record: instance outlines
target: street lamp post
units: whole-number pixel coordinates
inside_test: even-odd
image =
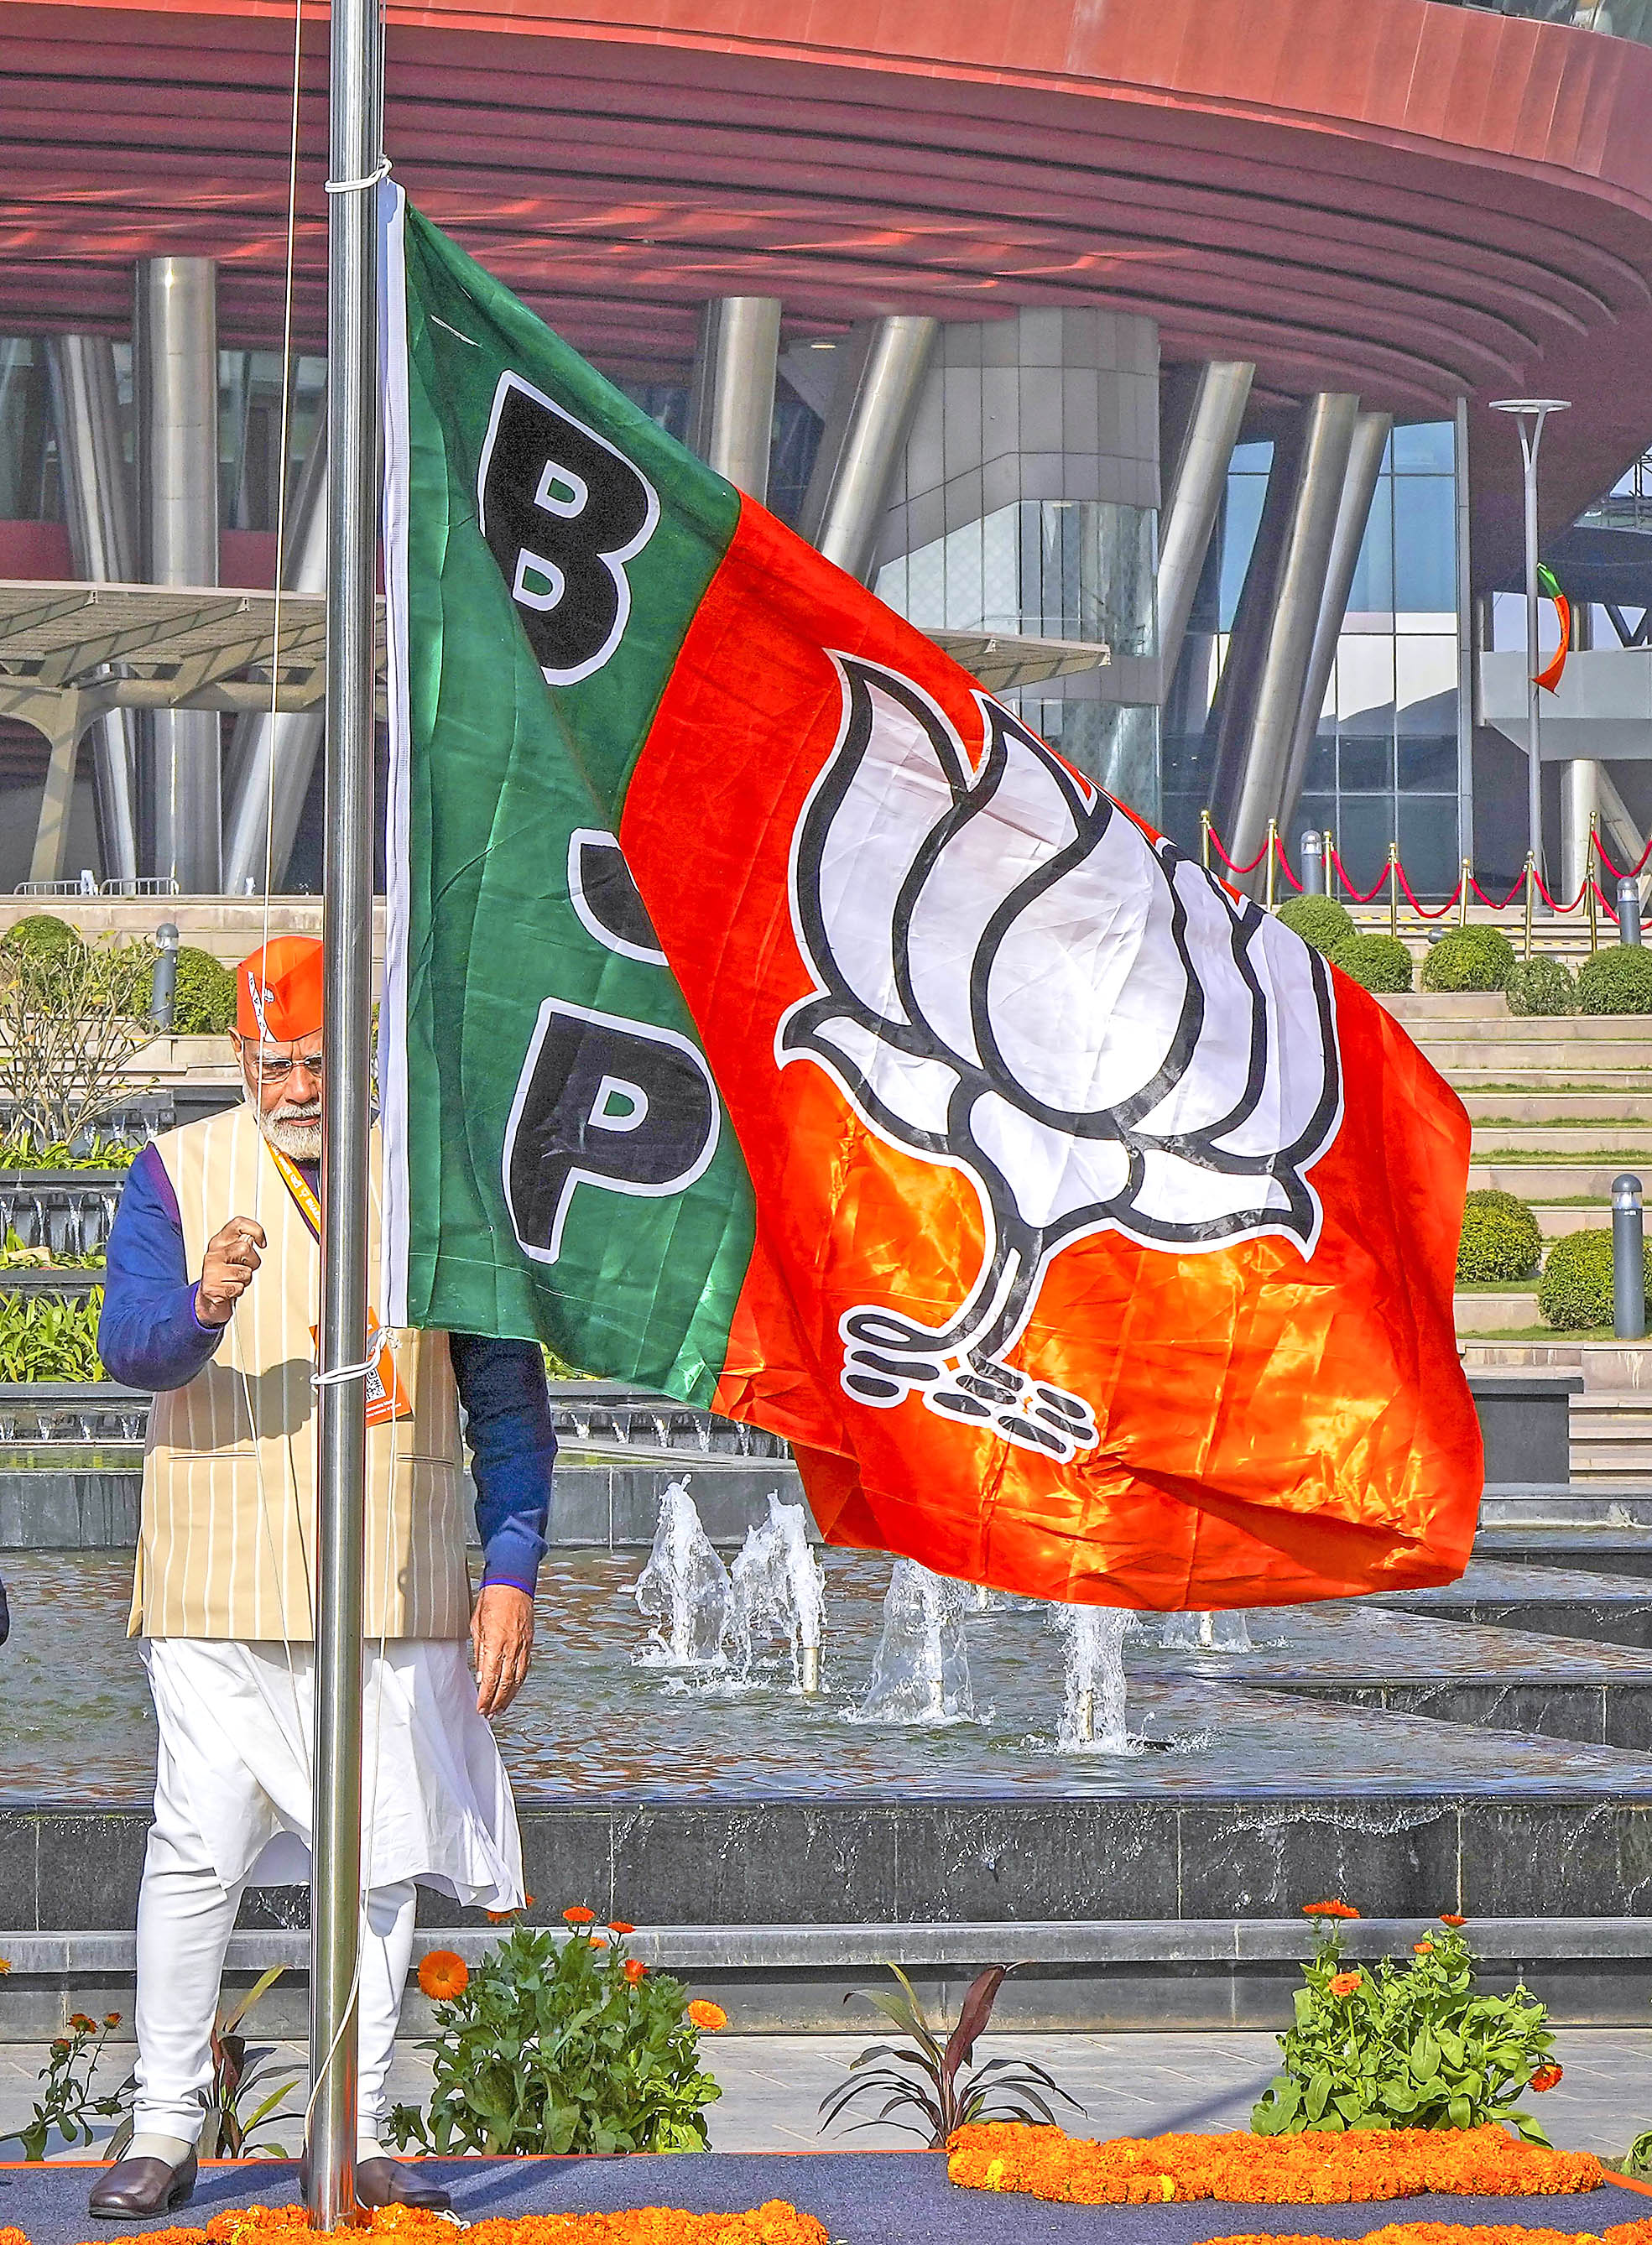
[[[1515,417],[1523,457],[1528,722],[1528,841],[1532,865],[1538,878],[1546,878],[1541,824],[1540,690],[1536,682],[1539,669],[1538,609],[1539,606],[1538,457],[1545,420],[1551,412],[1567,410],[1571,401],[1551,398],[1517,398],[1492,402],[1492,408]]]

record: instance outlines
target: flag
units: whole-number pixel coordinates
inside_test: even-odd
[[[946,1575],[1051,1598],[1173,1609],[1257,1604],[1452,1579],[1468,1556],[1481,1482],[1479,1436],[1454,1345],[1451,1287],[1470,1138],[1464,1109],[1385,1011],[1266,912],[1226,889],[1071,767],[922,635],[697,460],[390,188],[383,206],[391,755],[386,981],[382,1031],[390,1322],[542,1339],[569,1361],[787,1436],[828,1540],[908,1555]]]
[[[1558,642],[1556,652],[1548,663],[1534,676],[1533,682],[1551,694],[1557,693],[1564,671],[1568,653],[1571,626],[1571,610],[1569,600],[1547,566],[1540,563],[1537,573],[1539,591],[1553,605],[1558,629]]]

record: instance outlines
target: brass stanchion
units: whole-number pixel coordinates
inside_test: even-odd
[[[1265,902],[1267,910],[1271,912],[1275,910],[1277,848],[1277,821],[1270,817],[1268,823],[1266,849]]]
[[[1534,902],[1535,863],[1533,854],[1529,849],[1526,858],[1524,891],[1524,959],[1529,961],[1533,954],[1533,926]]]
[[[1592,811],[1589,819],[1588,840],[1586,858],[1585,893],[1589,926],[1591,956],[1599,949],[1599,912],[1595,872],[1598,846],[1597,814]]]
[[[1200,812],[1201,862],[1204,870],[1208,873],[1211,869],[1211,818],[1208,808],[1204,808]]]
[[[1472,893],[1472,863],[1466,856],[1461,860],[1458,925],[1460,930],[1467,926],[1470,898]]]
[[[1391,839],[1388,846],[1388,865],[1390,933],[1392,939],[1398,939],[1398,856],[1397,841]]]

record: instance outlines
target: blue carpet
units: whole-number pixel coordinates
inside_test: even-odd
[[[453,2192],[456,2209],[467,2220],[534,2212],[593,2212],[662,2204],[695,2211],[732,2210],[781,2197],[813,2214],[842,2245],[1049,2245],[1049,2241],[1096,2241],[1096,2245],[1192,2245],[1235,2232],[1308,2233],[1352,2239],[1395,2220],[1545,2226],[1582,2236],[1652,2214],[1652,2201],[1615,2187],[1582,2195],[1521,2200],[1424,2196],[1374,2207],[1288,2208],[1194,2203],[1154,2208],[1057,2207],[1024,2197],[964,2192],[947,2182],[942,2157],[921,2153],[806,2154],[689,2154],[598,2160],[432,2160],[424,2164]],[[88,2221],[85,2196],[98,2170],[80,2165],[0,2168],[0,2228],[19,2228],[33,2245],[105,2245],[121,2235],[173,2224],[203,2226],[211,2214],[232,2206],[290,2201],[296,2194],[294,2165],[273,2161],[218,2165],[204,2170],[188,2210],[150,2225]]]

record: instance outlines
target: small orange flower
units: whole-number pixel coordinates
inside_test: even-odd
[[[1356,1992],[1363,1982],[1363,1972],[1356,1970],[1335,1975],[1328,1983],[1329,1991],[1333,1997],[1344,1997]]]
[[[1356,1909],[1335,1899],[1302,1905],[1302,1914],[1313,1916],[1332,1917],[1345,1920],[1357,1919],[1360,1914]]]
[[[599,1934],[589,1936],[589,1946],[595,1950],[607,1950],[610,1945],[605,1935]]]
[[[631,1958],[626,1961],[623,1969],[624,1976],[628,1982],[634,1985],[640,1982],[646,1973],[647,1968],[640,1959]]]
[[[1425,1938],[1413,1944],[1414,1953],[1419,1956],[1433,1953],[1434,1945],[1431,1940]]]
[[[609,1921],[608,1930],[620,1936],[629,1936],[636,1930],[635,1926],[628,1922],[619,1921]]]
[[[9,1973],[12,1969],[11,1961],[8,1958],[0,1958],[0,1977]]]
[[[95,2032],[95,2022],[82,2011],[71,2015],[69,2024],[71,2029],[80,2032]]]
[[[595,1912],[581,1905],[575,1905],[565,1909],[562,1914],[566,1922],[571,1926],[587,1926],[595,1923]]]
[[[452,1950],[438,1950],[428,1953],[420,1963],[418,1973],[418,1985],[427,1997],[437,2002],[452,2001],[463,1993],[468,1984],[468,1969],[463,1958]]]
[[[1445,1925],[1451,1928],[1460,1928],[1467,1923],[1465,1916],[1459,1915],[1441,1913],[1439,1921]]]
[[[106,2028],[112,2029],[120,2024],[122,2015],[118,2012],[112,2012],[105,2016],[104,2024]]]
[[[499,1924],[512,1922],[516,1913],[511,1910],[488,1910],[486,1914],[487,1921],[490,1924]]]
[[[1531,2079],[1528,2086],[1535,2092],[1545,2092],[1557,2086],[1563,2077],[1563,2068],[1559,2063],[1549,2061],[1540,2066]]]
[[[724,2028],[728,2024],[726,2012],[717,2004],[697,1998],[689,2004],[686,2012],[690,2020],[698,2030],[713,2032]]]

